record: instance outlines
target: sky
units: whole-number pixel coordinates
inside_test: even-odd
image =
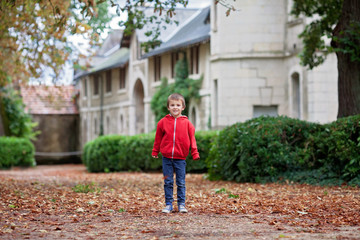
[[[73,81],[73,72],[72,63],[68,62],[63,67],[64,71],[60,80],[56,84],[63,85],[70,85]],[[89,46],[85,40],[78,36],[70,36],[69,38],[72,42],[82,53],[87,55],[86,50]],[[210,5],[212,0],[190,0],[186,8],[202,8]],[[41,77],[42,84],[52,85],[52,81],[51,72],[49,69],[45,69],[42,78]],[[122,19],[119,17],[114,17],[110,24],[110,28],[105,34],[101,35],[104,40],[107,36],[107,33],[113,29],[120,29],[118,22]],[[35,85],[39,82],[35,79],[30,81],[30,83]],[[109,10],[115,14],[115,9]],[[183,5],[179,5],[179,7],[183,7]],[[125,0],[119,0],[121,5],[121,1]]]

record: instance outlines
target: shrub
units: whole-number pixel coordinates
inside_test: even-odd
[[[35,149],[33,144],[29,140],[24,138],[10,137],[0,137],[0,168],[9,168],[13,166],[35,166],[36,164],[34,157]]]
[[[187,172],[199,172],[203,173],[208,171],[207,166],[206,159],[208,158],[209,154],[209,150],[212,143],[217,137],[219,133],[219,131],[197,131],[196,133],[195,131],[195,136],[199,153],[200,155],[200,160],[196,161],[192,161],[192,157],[190,152],[189,154],[186,160],[187,160]]]
[[[334,176],[341,179],[346,182],[351,181],[355,178],[360,175],[360,115],[353,116],[339,119],[337,121],[324,125],[326,131],[325,132],[324,136],[319,137],[318,140],[321,144],[318,150],[319,159],[327,170],[330,169]]]
[[[143,134],[132,136],[124,136],[114,135],[102,136],[94,140],[87,143],[84,147],[82,158],[83,163],[87,166],[88,171],[93,172],[124,171],[159,171],[162,167],[162,162],[161,155],[156,159],[151,156],[155,136],[154,132],[149,134]],[[187,172],[206,172],[207,169],[205,161],[209,147],[211,142],[218,133],[214,131],[212,132],[196,132],[196,136],[198,148],[201,158],[199,161],[193,161],[190,153],[187,159]]]
[[[240,182],[257,182],[266,180],[275,181],[280,174],[290,169],[297,171],[308,168],[306,167],[316,165],[316,158],[314,158],[314,150],[312,147],[314,144],[314,136],[319,131],[320,125],[286,117],[260,117],[241,123],[237,123],[224,129],[219,135],[218,140],[213,143],[208,160],[209,173],[210,179],[217,179],[234,180]]]
[[[153,159],[151,156],[151,151],[154,140],[154,134],[140,134],[142,135],[130,136],[124,136],[114,135],[102,136],[88,143],[84,146],[84,150],[82,158],[84,163],[87,167],[88,171],[93,172],[126,171],[155,170],[161,169],[161,159]]]
[[[234,180],[240,182],[284,181],[288,180],[303,183],[327,185],[338,185],[345,182],[352,185],[360,185],[360,115],[344,118],[331,123],[322,125],[284,117],[263,117],[252,119],[243,123],[237,123],[223,130],[217,139],[212,145],[208,159],[209,175],[210,179],[217,179]]]
[[[5,124],[4,125],[5,128],[8,128],[9,132],[9,136],[12,136],[21,138],[25,138],[35,140],[37,135],[40,134],[40,131],[34,131],[34,128],[39,124],[32,121],[31,115],[25,112],[25,106],[21,97],[18,92],[11,87],[5,87],[0,89],[0,93],[2,96],[3,105],[5,112],[9,125]]]

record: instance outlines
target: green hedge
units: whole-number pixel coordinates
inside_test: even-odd
[[[196,132],[197,143],[201,158],[201,161],[192,161],[190,154],[187,159],[187,172],[204,172],[208,171],[210,179],[220,179],[241,182],[267,182],[290,181],[302,183],[330,185],[347,183],[353,185],[360,185],[360,115],[351,117],[343,118],[328,124],[318,124],[282,116],[278,117],[261,117],[249,120],[243,123],[237,123],[220,131],[200,131]],[[90,172],[115,171],[142,171],[161,170],[161,156],[157,159],[153,159],[151,155],[154,139],[154,134],[148,134],[132,136],[106,136],[100,137],[86,144],[84,148],[83,161]]]
[[[314,164],[312,149],[309,148],[311,136],[315,133],[320,126],[316,124],[284,117],[260,117],[241,123],[237,123],[223,130],[220,134],[217,142],[212,147],[209,160],[210,178],[219,178],[241,182],[258,182],[264,177],[275,178],[281,173],[285,171],[289,168],[293,168],[297,169]]]
[[[34,157],[35,149],[33,145],[30,140],[24,138],[10,137],[0,137],[0,168],[9,168],[13,166],[35,166],[36,164]]]
[[[103,136],[89,142],[84,146],[82,158],[83,163],[87,166],[88,171],[93,172],[129,171],[156,171],[161,170],[162,163],[161,156],[157,159],[152,158],[151,153],[153,146],[155,135],[154,133],[131,136],[125,136],[113,135]],[[208,154],[208,149],[213,138],[218,132],[196,132],[196,138],[201,160],[197,161],[193,161],[190,156],[187,159],[187,172],[205,172],[207,171],[205,160]]]
[[[223,130],[211,148],[210,155],[207,161],[210,179],[234,180],[238,182],[260,182],[288,180],[305,183],[318,184],[340,184],[344,182],[359,185],[360,163],[359,128],[360,116],[356,116],[342,119],[329,124],[322,125],[281,116],[282,117],[260,117],[241,123],[237,123]]]
[[[324,131],[320,133],[316,141],[316,156],[320,164],[320,169],[324,175],[329,179],[333,178],[338,179],[339,183],[346,182],[352,184],[360,185],[360,115],[348,117],[339,119],[329,124],[324,125]]]
[[[206,162],[209,154],[209,150],[213,141],[218,137],[219,131],[197,131],[196,133],[195,131],[195,136],[197,143],[198,150],[200,155],[200,160],[196,161],[193,161],[190,152],[188,157],[187,158],[187,172],[197,172],[202,173],[207,172],[207,164]]]

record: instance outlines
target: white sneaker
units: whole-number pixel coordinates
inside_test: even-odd
[[[180,213],[187,213],[188,211],[185,207],[184,205],[179,205],[178,208]]]
[[[166,206],[162,211],[162,213],[170,213],[173,209],[172,205],[166,205]]]

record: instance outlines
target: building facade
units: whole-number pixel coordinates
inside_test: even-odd
[[[24,104],[26,112],[31,114],[33,121],[38,124],[33,131],[39,131],[40,133],[33,142],[35,149],[35,159],[38,164],[49,163],[64,163],[68,162],[75,163],[81,161],[80,157],[81,153],[80,138],[79,134],[80,130],[78,104],[77,105],[78,93],[74,86],[49,86],[41,85],[37,86],[23,85],[19,87]]]
[[[307,20],[303,18],[294,18],[290,13],[292,1],[277,0],[271,1],[262,0],[254,1],[234,1],[236,11],[226,17],[226,8],[213,2],[209,7],[202,9],[179,9],[176,15],[180,24],[163,32],[161,36],[163,43],[157,48],[147,53],[142,53],[140,45],[145,40],[144,30],[135,32],[130,36],[123,36],[119,32],[105,40],[104,47],[114,38],[118,40],[106,51],[102,48],[102,55],[92,63],[92,68],[88,71],[77,75],[80,92],[81,144],[97,137],[101,133],[131,135],[150,132],[155,129],[156,125],[150,106],[151,98],[160,86],[160,79],[165,76],[170,82],[174,82],[174,67],[176,62],[185,52],[188,59],[190,78],[195,79],[202,78],[201,100],[188,102],[189,118],[198,130],[218,129],[262,115],[284,115],[310,121],[323,123],[335,120],[337,112],[337,61],[335,55],[330,55],[323,65],[310,71],[301,66],[298,55],[303,47],[298,36],[304,28]]]

